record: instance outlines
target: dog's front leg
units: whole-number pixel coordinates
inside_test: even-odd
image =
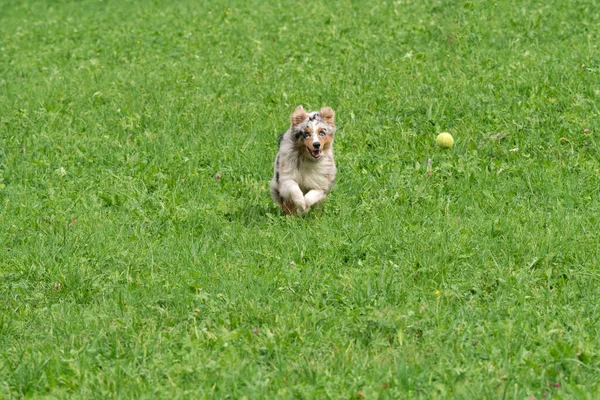
[[[298,213],[303,213],[307,210],[305,199],[303,193],[296,182],[292,180],[286,180],[281,183],[280,190],[280,194],[283,200],[292,200],[296,207]]]
[[[314,205],[319,203],[325,199],[326,198],[326,194],[323,190],[319,190],[313,189],[306,193],[304,197],[306,206],[307,209]]]

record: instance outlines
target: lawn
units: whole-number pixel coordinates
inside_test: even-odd
[[[332,1],[22,1],[0,0],[0,398],[136,398],[529,399],[600,398],[600,8],[595,0],[499,1]],[[336,112],[336,183],[325,204],[303,217],[285,217],[270,200],[268,188],[279,135],[288,128],[291,112],[300,104],[312,111],[329,104]],[[455,137],[451,150],[436,148],[435,136],[445,130]]]

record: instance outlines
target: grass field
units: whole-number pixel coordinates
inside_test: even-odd
[[[355,398],[561,399],[600,398],[600,9],[596,0],[566,1],[256,1],[0,1],[0,398]],[[288,127],[290,113],[300,104],[313,111],[327,104],[336,110],[338,180],[325,205],[303,218],[284,217],[267,194],[278,137]],[[444,130],[454,134],[455,147],[447,152],[435,147],[435,136]]]

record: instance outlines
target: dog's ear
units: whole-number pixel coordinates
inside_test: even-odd
[[[333,110],[330,107],[326,106],[320,110],[321,119],[323,119],[327,124],[331,126],[335,126],[334,120],[335,114]]]
[[[307,117],[307,113],[301,105],[296,108],[291,117],[291,122],[292,126],[296,126],[303,122]]]

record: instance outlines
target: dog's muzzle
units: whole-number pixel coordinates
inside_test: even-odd
[[[314,142],[313,145],[314,150],[309,148],[309,151],[312,157],[316,159],[320,157],[321,156],[320,147],[320,142]]]

